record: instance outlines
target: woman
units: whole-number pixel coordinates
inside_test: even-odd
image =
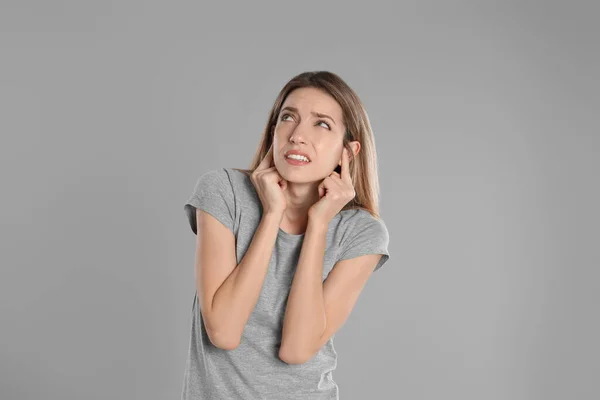
[[[357,95],[338,75],[326,71],[300,73],[284,86],[274,104],[250,169],[222,168],[204,173],[199,179],[190,198],[184,207],[191,229],[197,236],[195,275],[197,289],[193,304],[191,338],[182,394],[183,400],[212,399],[339,399],[339,389],[331,375],[337,364],[337,354],[333,345],[334,335],[346,320],[369,276],[389,259],[387,228],[378,214],[378,184],[374,138],[367,115]]]

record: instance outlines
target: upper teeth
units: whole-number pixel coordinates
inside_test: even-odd
[[[294,154],[291,154],[287,155],[287,158],[291,158],[307,162],[309,162],[309,160],[305,157],[301,155]]]

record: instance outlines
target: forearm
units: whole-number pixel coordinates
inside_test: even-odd
[[[218,331],[237,342],[240,338],[247,322],[258,300],[269,265],[273,249],[277,236],[282,214],[264,214],[259,224],[246,253],[240,262],[226,279],[216,292],[213,298],[212,308],[213,322],[217,316],[214,325],[219,327]]]
[[[326,316],[323,295],[323,282],[322,278],[324,257],[326,242],[327,225],[314,221],[309,221],[296,270],[288,298],[284,319],[280,357],[292,360],[299,360],[314,352],[314,347],[326,329]]]

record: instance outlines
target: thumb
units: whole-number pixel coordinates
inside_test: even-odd
[[[282,179],[279,183],[282,190],[285,190],[287,187],[287,181],[284,179]]]
[[[319,183],[318,190],[319,198],[322,198],[325,194],[325,190],[323,182],[322,181],[320,185]]]

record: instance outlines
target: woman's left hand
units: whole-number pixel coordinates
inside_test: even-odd
[[[320,199],[314,204],[310,208],[308,212],[309,220],[316,221],[326,225],[330,222],[337,213],[341,211],[344,206],[355,197],[356,193],[352,182],[349,170],[349,157],[345,147],[342,152],[341,163],[341,175],[334,171],[319,184],[318,189]]]

